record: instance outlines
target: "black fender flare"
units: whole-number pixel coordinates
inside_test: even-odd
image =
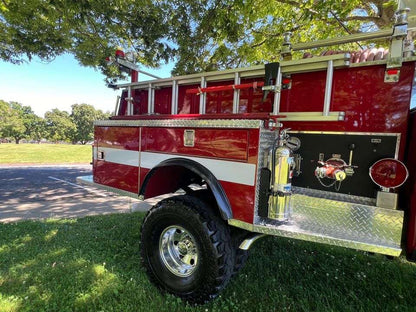
[[[202,165],[196,161],[184,158],[172,158],[167,160],[163,161],[156,166],[151,169],[146,176],[142,184],[139,192],[139,196],[144,196],[148,184],[152,177],[157,171],[160,167],[177,166],[182,167],[190,171],[198,176],[205,181],[211,190],[213,195],[215,199],[220,212],[221,216],[224,220],[228,220],[233,218],[233,216],[230,203],[223,188],[216,177],[214,176],[212,172]]]

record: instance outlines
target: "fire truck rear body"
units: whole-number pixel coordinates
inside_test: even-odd
[[[181,190],[193,195],[192,186],[197,185],[206,190],[200,198],[214,204],[219,216],[229,225],[253,233],[241,241],[240,249],[248,249],[253,241],[262,235],[274,235],[330,244],[396,256],[402,252],[402,240],[406,240],[406,253],[413,258],[416,253],[416,130],[415,111],[409,109],[416,96],[415,79],[416,58],[413,51],[404,55],[400,52],[400,60],[390,58],[358,62],[350,52],[296,60],[283,60],[277,64],[152,80],[118,85],[123,92],[113,117],[108,120],[96,122],[93,152],[93,179],[81,178],[84,182],[126,195],[144,199]],[[189,276],[175,271],[181,266],[171,264],[171,256],[163,257],[162,237],[160,243],[161,258],[174,276]],[[162,236],[171,237],[168,226]],[[393,40],[404,39],[390,34]],[[187,266],[194,268],[194,261]]]
[[[247,89],[248,96],[240,95],[240,102],[247,103],[237,114],[228,113],[232,108],[233,90],[207,93],[206,108],[212,114],[170,114],[172,92],[171,88],[155,90],[155,105],[162,113],[147,114],[148,90],[136,91],[135,102],[139,111],[145,111],[145,115],[117,115],[110,120],[96,122],[93,175],[95,183],[128,192],[134,196],[141,195],[143,199],[174,192],[199,178],[215,185],[209,185],[211,189],[223,189],[217,196],[222,214],[232,224],[255,231],[306,238],[328,242],[394,255],[399,255],[403,211],[377,208],[375,201],[377,188],[368,174],[369,167],[378,160],[384,158],[404,158],[415,64],[414,60],[404,62],[401,68],[400,79],[397,83],[384,83],[385,64],[371,64],[361,63],[352,67],[347,56],[344,67],[334,70],[331,110],[328,116],[322,114],[324,98],[326,70],[290,74],[291,88],[281,91],[280,114],[263,113],[272,109],[271,99],[261,105],[262,90]],[[324,230],[316,233],[301,228],[283,233],[279,230],[268,229],[267,222],[263,227],[259,213],[260,173],[264,156],[277,138],[274,130],[267,129],[271,119],[291,129],[290,134],[301,139],[302,144],[299,153],[302,158],[299,176],[293,178],[294,194],[292,200],[294,219],[299,209],[324,209],[327,214],[310,226]],[[339,190],[322,187],[313,173],[321,153],[328,159],[335,153],[348,160],[351,144],[357,145],[353,152],[353,163],[357,168],[352,177],[343,181]],[[346,218],[337,222],[347,227],[335,230],[343,234],[338,238],[330,239],[331,230],[321,226],[333,227],[332,222],[336,216]],[[189,101],[194,110],[199,109],[199,94],[185,94],[178,103]],[[356,242],[346,236],[348,226],[357,227],[366,234],[352,233],[353,237],[361,237],[363,241]],[[363,224],[350,224],[350,214],[363,213]],[[394,234],[391,239],[388,233],[382,233],[379,238],[372,228],[385,227]],[[304,207],[305,203],[314,201],[316,208]],[[334,197],[351,204],[330,202]],[[235,81],[222,80],[221,85],[232,85]],[[374,224],[380,218],[391,225]],[[206,181],[208,173],[215,181]],[[356,205],[367,204],[360,211]],[[159,90],[164,94],[157,102]],[[255,81],[262,82],[263,77],[259,76]],[[205,169],[193,168],[196,164]]]

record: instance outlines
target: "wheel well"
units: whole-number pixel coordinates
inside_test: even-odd
[[[230,204],[226,195],[220,183],[208,169],[202,165],[192,160],[179,158],[173,158],[162,162],[152,169],[146,176],[138,193],[145,198],[149,198],[168,193],[173,193],[180,189],[187,190],[189,185],[206,183],[207,187],[207,192],[197,192],[200,199],[202,195],[210,202],[215,202],[219,210],[221,217],[225,220],[232,219],[232,212]]]

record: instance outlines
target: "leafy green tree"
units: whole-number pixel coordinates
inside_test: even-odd
[[[100,119],[107,119],[108,115],[104,114],[101,110],[96,110],[92,105],[84,104],[73,104],[72,109],[71,118],[76,128],[72,135],[72,139],[73,143],[80,142],[85,145],[89,141],[93,140],[94,135],[93,122]]]
[[[88,0],[84,1],[62,0],[2,0],[0,4],[0,58],[14,63],[19,63],[37,56],[46,61],[52,60],[58,55],[68,52],[74,54],[82,65],[98,67],[109,76],[117,75],[113,68],[106,66],[105,58],[114,54],[115,49],[119,46],[130,49],[134,49],[140,63],[150,66],[154,66],[169,58],[173,48],[164,40],[168,31],[167,24],[168,15],[164,17],[160,1],[140,0]]]
[[[29,138],[33,139],[39,143],[44,138],[48,137],[48,134],[46,128],[46,123],[45,119],[38,116],[34,114],[35,115],[31,116],[30,123],[28,127],[29,131]]]
[[[2,117],[1,118],[1,123],[0,130],[3,137],[12,138],[15,140],[16,144],[20,143],[21,139],[29,137],[30,133],[30,126],[31,120],[35,115],[29,106],[23,106],[22,104],[15,102],[11,102],[7,103],[3,101],[1,101],[0,109]]]
[[[211,0],[204,1],[186,0],[161,0],[157,1],[145,0],[85,0],[81,1],[65,0],[1,0],[0,5],[0,59],[15,63],[19,63],[37,56],[44,60],[50,60],[63,53],[72,53],[84,65],[98,68],[109,77],[119,77],[120,73],[114,68],[105,64],[105,57],[112,55],[117,46],[134,51],[140,64],[153,67],[169,60],[176,60],[175,74],[191,73],[204,70],[213,70],[266,62],[275,59],[281,46],[283,33],[289,31],[294,32],[293,42],[319,39],[331,36],[386,27],[392,24],[397,2],[393,0]]]
[[[0,100],[0,137],[4,137],[3,133],[4,129],[4,127],[9,108],[8,103],[2,100]]]
[[[67,142],[71,141],[71,138],[76,130],[76,126],[72,121],[68,112],[64,111],[60,111],[59,109],[54,109],[45,113],[45,121],[47,134],[47,138],[55,142],[63,141],[67,141]]]
[[[35,131],[38,126],[40,122],[39,120],[42,119],[35,114],[30,106],[24,106],[20,104],[15,102],[11,102],[11,105],[12,109],[16,111],[22,120],[24,125],[25,129],[24,133],[21,136],[21,138],[33,138],[33,131]]]
[[[293,35],[292,42],[303,42],[388,27],[392,25],[397,2],[389,0],[364,1],[360,0],[330,0],[326,1],[316,0],[282,0],[208,1],[204,8],[199,7],[194,10],[193,0],[176,1],[176,3],[185,2],[185,6],[179,8],[175,16],[177,23],[176,27],[183,29],[179,33],[177,40],[179,44],[177,62],[173,72],[177,74],[185,74],[200,71],[214,70],[258,64],[277,60],[283,41],[283,33],[290,31]],[[360,49],[356,44],[354,49]]]

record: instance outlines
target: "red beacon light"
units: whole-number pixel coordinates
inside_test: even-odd
[[[369,170],[369,174],[373,182],[382,188],[386,188],[387,189],[392,188],[396,188],[404,184],[407,179],[409,175],[408,171],[405,165],[401,161],[391,158],[385,158],[376,162],[371,166]]]
[[[116,58],[124,58],[125,56],[125,54],[123,50],[119,49],[117,49],[115,53]]]

